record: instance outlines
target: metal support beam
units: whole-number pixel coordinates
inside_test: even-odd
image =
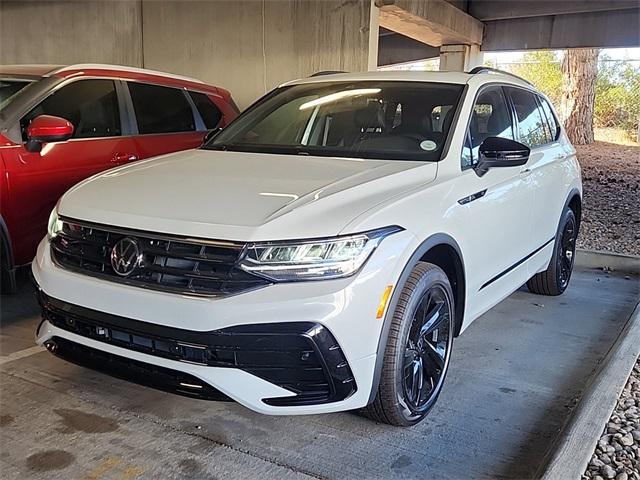
[[[469,4],[469,13],[474,17],[484,22],[488,21],[530,17],[582,13],[605,11],[635,8],[639,5],[637,0],[562,0],[511,1],[497,0],[471,0]]]
[[[493,21],[486,23],[482,50],[487,51],[554,49],[600,47],[598,48],[617,47],[640,47],[640,35],[637,28],[640,23],[640,8],[633,9],[549,16]]]
[[[378,66],[389,65],[433,58],[439,56],[440,52],[440,48],[431,46],[394,32],[388,31],[384,33],[381,31],[378,42]]]
[[[483,24],[479,21],[444,0],[376,0],[374,4],[380,8],[380,26],[384,27],[421,42],[434,46],[453,44],[482,44]]]

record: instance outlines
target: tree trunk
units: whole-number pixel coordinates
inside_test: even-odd
[[[562,70],[563,84],[561,112],[567,134],[572,143],[580,145],[592,143],[594,141],[593,122],[597,68],[599,49],[571,49],[565,51],[562,63]]]

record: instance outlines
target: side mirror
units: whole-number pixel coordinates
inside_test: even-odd
[[[41,151],[42,143],[64,141],[69,139],[73,135],[74,127],[69,121],[63,118],[49,115],[40,115],[32,120],[27,128],[27,150],[34,152]]]
[[[482,176],[487,173],[490,168],[501,167],[510,167],[521,166],[527,163],[530,153],[530,148],[519,142],[509,139],[498,137],[488,137],[482,143],[479,148],[480,159],[474,168],[478,176]]]

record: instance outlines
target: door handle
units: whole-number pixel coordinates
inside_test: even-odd
[[[131,161],[137,160],[137,156],[135,154],[125,153],[116,153],[111,160],[113,164],[114,163],[123,163]]]
[[[526,168],[520,172],[520,176],[525,177],[529,176],[531,174],[531,170],[530,168]]]

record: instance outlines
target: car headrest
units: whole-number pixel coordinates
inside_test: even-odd
[[[365,108],[357,111],[354,117],[355,122],[357,126],[364,130],[381,128],[384,129],[385,125],[385,119],[384,112],[379,103],[369,103]]]

